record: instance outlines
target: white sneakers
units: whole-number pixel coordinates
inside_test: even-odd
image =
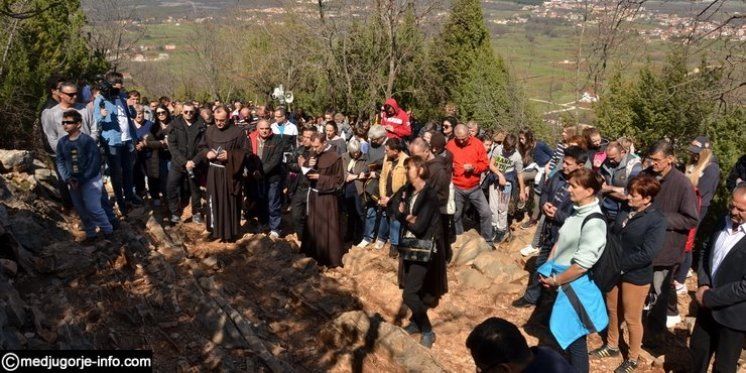
[[[677,281],[674,281],[676,292],[677,294],[684,295],[688,293],[688,290],[685,284],[678,283]]]
[[[364,238],[361,242],[356,245],[357,247],[364,248],[368,246],[371,242]]]
[[[520,250],[521,255],[526,257],[535,255],[539,253],[539,248],[536,248],[531,245],[528,245]]]
[[[269,235],[269,238],[274,239],[278,239],[280,238],[280,234],[276,231],[271,231]]]
[[[377,240],[375,244],[375,249],[377,250],[381,250],[384,246],[386,242],[386,241],[381,240]]]
[[[674,316],[667,316],[666,327],[669,328],[673,328],[678,324],[681,322],[681,317],[678,315]]]

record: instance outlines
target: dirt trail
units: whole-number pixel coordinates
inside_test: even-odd
[[[501,316],[519,325],[531,344],[552,342],[542,320],[549,314],[546,306],[537,310],[513,309],[510,304],[524,289],[529,267],[517,252],[530,238],[533,232],[517,230],[513,242],[493,252],[474,232],[468,232],[456,243],[454,258],[448,273],[450,290],[430,314],[438,339],[430,352],[394,325],[401,325],[401,293],[396,282],[397,261],[386,256],[387,250],[352,248],[343,260],[346,267],[327,271],[299,253],[297,244],[291,239],[271,240],[263,234],[247,233],[234,244],[205,241],[203,227],[187,222],[171,228],[160,225],[160,215],[144,208],[133,211],[111,241],[101,241],[94,246],[82,247],[73,240],[82,238],[78,221],[60,212],[60,206],[48,199],[49,188],[42,185],[27,185],[29,173],[5,173],[0,179],[0,258],[19,267],[16,273],[0,270],[0,288],[8,291],[0,295],[0,346],[7,348],[36,348],[153,349],[158,371],[342,371],[474,371],[474,365],[463,343],[472,327],[489,316]],[[679,325],[666,350],[666,370],[681,371],[688,363],[685,342],[692,319]],[[622,360],[591,361],[592,372],[611,372]],[[648,354],[642,371],[663,371],[661,363]],[[682,315],[690,315],[690,295],[679,298]],[[600,346],[600,338],[592,335],[589,348]]]

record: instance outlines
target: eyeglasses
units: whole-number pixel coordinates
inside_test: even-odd
[[[60,93],[65,95],[69,97],[74,97],[78,95],[78,92],[66,92],[60,91]]]
[[[64,121],[64,119],[61,123],[63,124],[61,125],[70,125],[80,123],[77,121]]]

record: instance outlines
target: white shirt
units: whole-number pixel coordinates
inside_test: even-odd
[[[280,124],[276,123],[277,122],[271,124],[271,129],[274,134],[280,135],[297,136],[298,134],[297,126],[291,122],[290,121],[286,121],[285,123],[284,121],[284,131],[281,133],[279,128]]]
[[[129,141],[132,139],[129,128],[128,123],[128,115],[121,106],[117,105],[117,113],[118,121],[120,126],[121,134],[121,138],[122,142]]]
[[[726,217],[726,227],[718,235],[713,249],[711,261],[712,263],[712,270],[711,272],[713,281],[714,281],[717,271],[725,258],[737,243],[746,236],[746,223],[743,223],[734,229],[732,226],[732,220],[728,217]]]

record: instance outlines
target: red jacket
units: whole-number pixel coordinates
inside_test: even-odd
[[[394,116],[388,117],[384,110],[382,114],[382,120],[381,125],[385,126],[389,125],[393,126],[393,131],[387,131],[387,138],[404,138],[411,135],[411,130],[408,115],[405,111],[401,109],[394,98],[390,98],[386,100],[385,104],[391,106],[396,112]]]
[[[489,163],[486,151],[482,142],[471,135],[464,147],[459,146],[454,139],[450,140],[446,145],[446,149],[452,153],[453,159],[453,185],[461,189],[471,189],[479,185],[480,181],[480,174],[489,169]],[[472,172],[466,173],[463,166],[465,164],[470,164],[475,168]]]

